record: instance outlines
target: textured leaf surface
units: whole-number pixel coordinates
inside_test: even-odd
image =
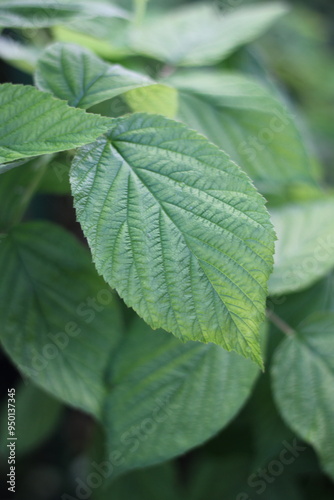
[[[69,105],[74,107],[87,108],[128,91],[143,86],[154,85],[154,81],[145,76],[117,65],[111,65],[101,60],[88,50],[73,44],[57,43],[48,47],[39,59],[35,77],[36,85],[42,90],[50,92],[60,99],[67,100]]]
[[[1,341],[5,350],[18,367],[21,373],[29,377],[39,386],[71,405],[75,406],[98,416],[105,391],[102,381],[110,352],[118,340],[120,324],[115,298],[104,282],[97,275],[87,251],[71,236],[59,227],[43,222],[35,222],[19,225],[11,230],[0,244],[0,272],[2,279],[0,302]]]
[[[330,200],[316,201],[297,205],[288,205],[271,211],[272,218],[278,237],[276,244],[274,270],[269,281],[269,294],[283,294],[304,289],[326,275],[334,266],[334,200]]]
[[[6,84],[0,86],[0,113],[1,117],[0,130],[0,163],[8,162],[23,158],[71,149],[93,141],[110,128],[110,119],[86,113],[82,110],[74,109],[70,107],[64,102],[53,97],[30,86]]]
[[[259,36],[278,18],[285,13],[286,8],[277,2],[272,4],[234,9],[229,13],[222,13],[216,8],[204,4],[184,7],[163,15],[155,16],[133,32],[132,36],[131,45],[137,52],[149,55],[172,65],[187,65],[191,66],[213,64],[221,60],[242,45],[251,41]]]
[[[227,349],[236,351],[261,363],[261,357],[258,336],[266,298],[266,282],[271,271],[274,235],[262,198],[256,191],[245,174],[224,153],[201,136],[179,123],[159,116],[139,114],[114,120],[114,126],[107,136],[80,150],[72,165],[71,182],[78,219],[88,240],[97,269],[111,286],[154,328],[161,327],[183,339],[217,343]]]
[[[105,404],[104,421],[108,438],[108,449],[119,452],[121,457],[114,474],[136,467],[142,467],[163,461],[180,454],[210,438],[229,422],[239,410],[249,395],[258,372],[257,366],[234,353],[229,353],[217,346],[193,342],[184,344],[170,334],[162,331],[154,332],[143,322],[138,319],[133,325],[110,362],[110,372],[107,379],[111,388]]]
[[[198,71],[191,70],[178,73],[166,80],[179,89],[179,118],[185,123],[199,131],[228,153],[251,177],[265,195],[287,193],[295,186],[304,183],[314,184],[311,161],[299,133],[289,112],[271,93],[256,82],[237,73],[215,71],[202,73]]]
[[[61,403],[31,383],[26,385],[23,382],[16,391],[15,398],[15,408],[16,412],[15,427],[15,434],[17,438],[17,442],[16,451],[18,455],[30,453],[47,440],[55,430],[61,416],[64,407]],[[7,442],[4,438],[8,436],[8,409],[6,401],[0,416],[0,431],[3,438],[0,449],[2,454],[7,458],[8,453]]]
[[[334,338],[333,333],[334,313],[318,313],[300,326],[296,334],[282,343],[275,355],[272,370],[272,374],[274,395],[279,409],[286,423],[303,439],[314,446],[319,456],[325,471],[334,479],[334,429],[333,425],[334,403]]]
[[[36,0],[34,1],[14,0],[0,2],[0,25],[5,27],[32,28],[37,28],[46,27],[69,22],[77,18],[102,15],[106,17],[127,17],[127,13],[123,9],[103,3],[95,2],[86,3],[78,1],[70,2],[64,2],[53,0]]]

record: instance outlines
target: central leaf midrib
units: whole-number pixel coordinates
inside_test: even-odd
[[[189,246],[185,238],[184,234],[177,225],[165,209],[161,204],[161,202],[157,199],[155,195],[149,188],[146,184],[134,169],[133,169],[117,146],[116,142],[112,142],[111,144],[122,158],[123,158],[124,162],[132,173],[136,176],[139,181],[143,186],[151,195],[156,201],[165,215],[171,222],[179,232],[182,236],[185,244],[191,254],[195,257],[204,273],[213,291],[218,297],[225,309],[230,319],[234,325],[236,330],[239,334],[244,340],[246,345],[250,345],[248,340],[241,331],[237,325],[233,317],[231,312],[226,305],[215,288],[213,284],[205,271],[201,265],[201,260],[193,251]],[[246,297],[250,300],[245,293],[243,292]],[[228,280],[229,278],[225,275]]]

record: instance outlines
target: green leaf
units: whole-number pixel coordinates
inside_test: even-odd
[[[92,144],[81,149],[75,158],[71,170],[71,183],[78,219],[88,240],[98,272],[153,329],[161,327],[182,339],[216,343],[228,350],[234,350],[260,364],[259,327],[263,320],[267,280],[272,268],[274,233],[262,198],[256,191],[245,174],[231,161],[227,155],[200,135],[177,122],[156,115],[135,114],[113,120],[114,125],[109,133]]]
[[[89,114],[79,109],[72,109],[64,102],[53,97],[30,86],[3,84],[0,88],[0,112],[1,116],[0,131],[0,163],[8,162],[23,158],[71,149],[91,142],[110,128],[110,119],[96,115]]]
[[[41,28],[69,22],[79,17],[83,18],[101,15],[108,17],[128,17],[128,13],[121,8],[103,3],[95,2],[88,3],[77,1],[71,2],[63,2],[55,0],[34,0],[28,1],[20,0],[0,1],[0,25],[5,27],[30,28]]]
[[[230,155],[251,177],[264,195],[283,192],[287,194],[300,184],[307,183],[314,186],[312,164],[305,146],[288,109],[267,90],[255,81],[240,74],[220,71],[208,71],[204,73],[195,70],[176,73],[165,81],[179,89],[179,110],[178,117],[189,126],[201,132]]]
[[[115,355],[111,358],[109,374],[107,378],[110,388],[105,404],[103,419],[107,434],[108,451],[116,453],[119,457],[115,475],[129,469],[151,465],[181,454],[207,440],[229,422],[241,408],[249,394],[259,371],[253,363],[233,353],[228,353],[218,346],[206,345],[196,342],[181,343],[178,339],[163,331],[154,332],[141,320],[137,319],[128,332]]]
[[[132,31],[131,42],[131,48],[141,54],[145,54],[173,65],[184,65],[193,66],[215,64],[241,46],[255,39],[268,29],[280,16],[286,12],[286,8],[281,3],[273,3],[266,5],[244,7],[227,13],[221,12],[216,8],[206,4],[202,4],[194,6],[187,6],[168,13],[154,16]]]
[[[14,40],[9,37],[2,36],[0,39],[0,57],[6,61],[9,61],[11,65],[23,71],[28,73],[32,73],[36,65],[38,57],[42,49],[36,47],[31,44],[24,44]]]
[[[129,70],[118,65],[111,65],[101,60],[88,50],[73,44],[57,43],[48,47],[39,59],[35,77],[36,84],[41,90],[50,92],[60,99],[67,100],[69,105],[74,107],[87,108],[128,91],[140,87],[154,85],[155,82],[148,77]]]
[[[41,445],[51,436],[59,422],[63,409],[61,403],[36,387],[32,384],[26,385],[22,383],[16,392],[15,397],[15,434],[17,438],[16,452],[20,456],[31,452]],[[7,401],[2,409],[0,419],[0,428],[3,439],[8,436],[8,410]],[[1,453],[7,458],[8,453],[7,442],[2,440]]]
[[[274,271],[269,280],[269,292],[273,295],[283,294],[305,289],[327,274],[334,266],[334,200],[313,201],[308,203],[288,205],[271,211],[272,220],[278,236],[276,245]]]
[[[333,417],[334,411],[334,360],[333,356],[334,344],[333,329],[334,313],[317,313],[299,327],[296,334],[286,339],[276,352],[272,368],[272,380],[275,399],[282,416],[288,425],[304,440],[312,445],[316,449],[326,473],[334,479],[334,451],[333,447],[334,437]]]
[[[0,271],[2,282],[0,301],[1,342],[6,352],[18,367],[21,373],[56,397],[72,405],[98,416],[105,393],[103,382],[103,374],[108,362],[109,355],[118,340],[120,324],[115,298],[104,282],[97,275],[88,252],[70,235],[61,228],[45,222],[33,222],[16,226],[9,232],[0,245]]]
[[[124,97],[127,103],[134,112],[145,112],[155,114],[160,114],[173,119],[176,116],[178,107],[178,94],[176,89],[162,84],[136,89],[126,93]]]

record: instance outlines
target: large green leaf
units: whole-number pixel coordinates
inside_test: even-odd
[[[195,70],[176,73],[166,81],[179,89],[179,119],[202,133],[224,150],[248,173],[262,192],[267,195],[284,193],[288,196],[290,191],[300,184],[304,183],[315,184],[309,155],[288,109],[273,96],[270,92],[255,81],[240,74],[220,71],[210,71],[203,73]]]
[[[111,65],[101,60],[88,50],[73,44],[57,43],[48,47],[39,59],[35,77],[36,84],[42,90],[50,92],[60,99],[67,100],[69,105],[74,107],[87,108],[123,93],[136,88],[154,84],[155,82],[146,76],[126,69],[118,65]]]
[[[269,294],[277,295],[305,289],[327,274],[334,266],[334,199],[325,200],[284,206],[271,211],[272,218],[278,237],[276,244],[274,271],[269,280]]]
[[[68,2],[53,0],[10,0],[10,1],[0,1],[0,25],[6,27],[29,28],[38,28],[51,26],[72,21],[73,19],[91,17],[102,15],[106,17],[128,17],[127,12],[118,7],[109,5],[101,2],[92,2],[88,3],[80,1]]]
[[[59,422],[64,407],[61,403],[49,395],[32,384],[26,384],[22,383],[16,391],[15,396],[15,433],[17,440],[16,452],[19,456],[33,451],[47,440],[51,436]],[[7,442],[4,438],[8,436],[8,406],[6,401],[1,410],[0,419],[0,428],[3,439],[0,447],[0,453],[7,458],[8,453]]]
[[[166,460],[202,443],[216,433],[232,419],[242,406],[249,395],[256,377],[259,371],[253,363],[233,353],[229,353],[217,346],[193,342],[184,344],[170,334],[162,331],[154,332],[143,322],[137,319],[126,335],[118,350],[110,361],[110,371],[107,378],[110,388],[105,404],[105,409],[103,417],[108,439],[108,451],[117,452],[119,457],[115,474],[133,468],[146,466]]]
[[[103,374],[108,362],[109,355],[118,340],[120,323],[114,295],[97,275],[88,253],[74,238],[61,228],[45,222],[34,222],[16,226],[9,232],[0,245],[0,272],[2,281],[0,295],[0,317],[1,329],[0,336],[3,347],[22,373],[33,380],[36,384],[67,403],[98,416],[105,393],[103,382]]]
[[[132,31],[131,46],[136,52],[148,55],[172,65],[188,65],[192,66],[213,64],[228,56],[234,50],[258,37],[271,26],[273,22],[286,12],[286,8],[281,3],[271,3],[267,5],[254,6],[234,9],[230,12],[221,12],[213,6],[206,4],[202,4],[194,6],[187,6],[168,13],[154,16]]]
[[[285,340],[276,352],[272,369],[272,374],[274,395],[279,409],[286,423],[303,439],[314,446],[321,460],[324,470],[334,479],[334,429],[333,425],[334,403],[334,338],[333,333],[334,313],[328,312],[315,314],[300,326],[295,334]]]
[[[71,171],[71,182],[78,219],[88,240],[96,267],[106,280],[144,320],[154,328],[161,327],[182,339],[216,343],[228,350],[233,350],[260,363],[259,327],[263,320],[267,280],[272,268],[274,234],[262,198],[256,191],[245,174],[231,161],[227,155],[200,135],[177,122],[156,115],[134,114],[114,120],[114,125],[109,133],[92,144],[81,149],[74,160]]]
[[[5,84],[0,86],[0,113],[1,117],[0,130],[0,163],[8,162],[23,158],[71,149],[91,142],[110,128],[110,119],[96,115],[86,113],[82,110],[71,108],[64,102],[55,98],[47,93],[38,90],[30,86]]]

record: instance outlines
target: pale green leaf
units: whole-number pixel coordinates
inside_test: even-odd
[[[121,8],[100,2],[93,2],[87,3],[78,1],[68,2],[53,0],[10,0],[10,1],[0,1],[0,25],[7,27],[28,28],[41,28],[69,22],[77,18],[87,18],[102,15],[106,17],[128,17],[128,13]]]
[[[17,41],[9,37],[2,36],[0,39],[0,58],[10,62],[11,65],[23,71],[28,73],[32,73],[36,65],[39,54],[40,56],[41,49],[30,44],[24,44]]]
[[[16,391],[15,398],[15,435],[17,439],[16,448],[16,452],[18,456],[32,452],[41,445],[51,436],[59,422],[63,409],[63,405],[58,401],[32,384],[24,384],[22,383]],[[3,439],[8,436],[8,407],[6,402],[2,409],[0,417],[0,428],[2,439],[1,454],[7,458],[8,453],[7,442]]]
[[[278,238],[276,245],[274,270],[269,281],[269,293],[273,295],[283,294],[305,289],[327,274],[334,266],[334,200],[328,199],[320,201],[315,201],[299,204],[292,204],[271,210],[272,219]]]
[[[16,226],[6,236],[0,244],[0,271],[2,282],[0,297],[1,342],[6,352],[18,367],[21,373],[56,397],[72,405],[98,416],[105,393],[103,382],[103,374],[108,362],[109,356],[119,337],[120,323],[116,299],[106,284],[97,275],[91,263],[90,255],[72,236],[62,229],[49,223],[41,222],[33,222]]]
[[[138,112],[144,112],[163,115],[170,118],[174,118],[176,116],[178,107],[178,94],[175,88],[161,84],[158,85],[136,89],[126,93],[124,97],[126,102],[133,111]]]
[[[216,343],[228,350],[233,350],[260,363],[259,327],[264,317],[267,280],[272,268],[274,234],[263,200],[244,173],[231,161],[227,155],[200,135],[179,123],[157,115],[135,114],[116,119],[110,133],[88,146],[81,149],[72,164],[71,183],[78,219],[88,240],[96,267],[105,279],[138,314],[155,329],[161,327],[182,339]]]
[[[316,449],[325,471],[334,479],[334,428],[333,424],[334,404],[334,338],[333,333],[334,313],[317,313],[301,324],[295,335],[285,339],[275,354],[272,370],[272,375],[274,395],[279,409],[286,423],[304,440],[312,445]]]
[[[38,90],[30,86],[3,84],[0,88],[0,113],[1,117],[0,130],[0,163],[10,162],[19,159],[71,149],[91,142],[110,128],[110,119],[96,115],[86,113],[82,110],[71,108],[64,102],[55,98],[47,93]]]
[[[229,353],[217,346],[193,342],[184,344],[170,334],[162,331],[154,332],[138,318],[132,326],[115,354],[111,359],[108,379],[110,390],[106,400],[103,418],[106,429],[108,450],[119,455],[118,463],[114,471],[116,475],[123,471],[138,467],[142,467],[161,462],[178,455],[204,442],[226,425],[238,412],[250,393],[258,373],[256,366],[251,362],[233,353]]]
[[[185,65],[192,66],[214,64],[227,56],[242,45],[247,43],[258,37],[270,27],[280,16],[286,12],[286,8],[281,3],[270,3],[266,5],[259,5],[234,9],[229,12],[221,12],[214,6],[204,4],[183,7],[165,14],[154,15],[133,31],[131,38],[131,47],[139,53],[145,54],[173,65]]]
[[[195,70],[176,73],[166,81],[179,89],[179,118],[191,127],[201,132],[230,155],[251,177],[264,195],[285,193],[287,194],[297,186],[306,183],[315,185],[310,157],[289,110],[273,96],[270,92],[255,81],[240,74],[220,71],[200,72]]]
[[[101,60],[88,50],[73,44],[57,43],[48,47],[39,59],[35,77],[36,84],[41,90],[49,92],[60,99],[67,100],[69,105],[74,107],[87,108],[133,89],[140,87],[154,85],[155,82],[148,77],[122,67],[118,65],[111,65]]]

